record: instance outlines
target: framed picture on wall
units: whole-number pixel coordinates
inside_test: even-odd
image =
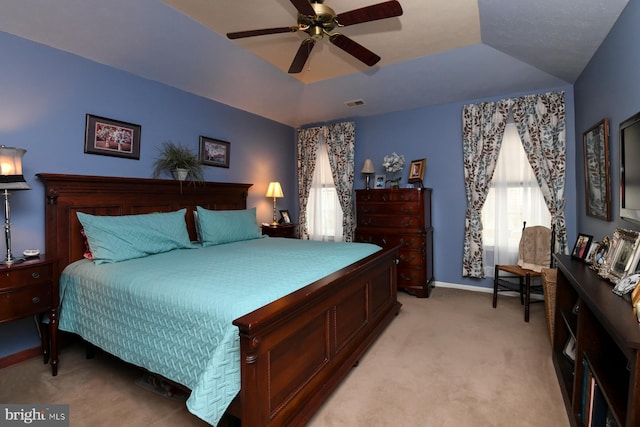
[[[586,215],[608,221],[611,221],[610,194],[610,171],[608,141],[609,128],[607,119],[605,118],[592,127],[583,134],[584,167],[585,177],[585,185]]]
[[[141,126],[139,125],[87,114],[86,116],[85,137],[85,143],[84,152],[88,154],[95,154],[127,158],[139,160],[140,156],[140,146]]]
[[[200,136],[200,160],[202,164],[220,167],[229,168],[230,162],[230,143],[228,142],[202,136]]]

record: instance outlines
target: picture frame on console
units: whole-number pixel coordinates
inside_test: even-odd
[[[615,284],[629,275],[634,273],[637,268],[638,261],[640,260],[640,232],[621,228],[617,228],[614,233],[610,248],[599,272],[599,275]]]
[[[591,269],[598,271],[603,267],[608,252],[611,244],[610,236],[606,236],[600,241],[595,243],[596,246],[595,249],[591,255],[590,266]]]
[[[126,158],[139,160],[140,154],[141,125],[139,125],[97,116],[86,113],[85,138],[85,143],[84,152],[88,154],[94,154]]]
[[[584,260],[589,250],[592,239],[593,241],[593,236],[585,234],[580,233],[577,238],[576,242],[572,251],[571,256],[578,259]]]
[[[378,189],[382,189],[385,188],[386,176],[384,175],[376,175],[375,178],[374,184],[374,188]]]
[[[588,264],[592,264],[594,261],[594,257],[599,244],[599,242],[596,242],[592,241],[589,246],[587,254],[584,259],[584,261]]]
[[[583,135],[583,145],[585,185],[586,215],[607,221],[611,220],[610,168],[609,155],[609,140],[608,142],[609,130],[608,119],[605,118],[586,131]]]

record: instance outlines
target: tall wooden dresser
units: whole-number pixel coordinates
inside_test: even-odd
[[[431,188],[403,188],[401,189],[382,189],[356,190],[357,227],[355,233],[355,241],[373,243],[385,247],[400,246],[397,272],[398,276],[398,287],[418,297],[429,297],[434,280],[433,269],[433,230],[431,222]]]

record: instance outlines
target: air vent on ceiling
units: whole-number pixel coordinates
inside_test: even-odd
[[[363,99],[356,99],[358,100],[353,100],[344,102],[345,106],[348,108],[354,108],[361,107],[365,105],[365,103]]]

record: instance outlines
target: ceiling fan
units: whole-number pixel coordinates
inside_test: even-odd
[[[331,33],[335,28],[373,21],[402,15],[403,11],[398,1],[393,0],[337,14],[329,7],[324,5],[322,0],[290,0],[298,12],[297,26],[269,28],[227,33],[228,39],[235,39],[281,33],[302,31],[310,35],[301,44],[289,68],[288,73],[297,73],[301,72],[316,42],[327,35],[331,43],[369,66],[375,65],[382,58],[341,33]]]

